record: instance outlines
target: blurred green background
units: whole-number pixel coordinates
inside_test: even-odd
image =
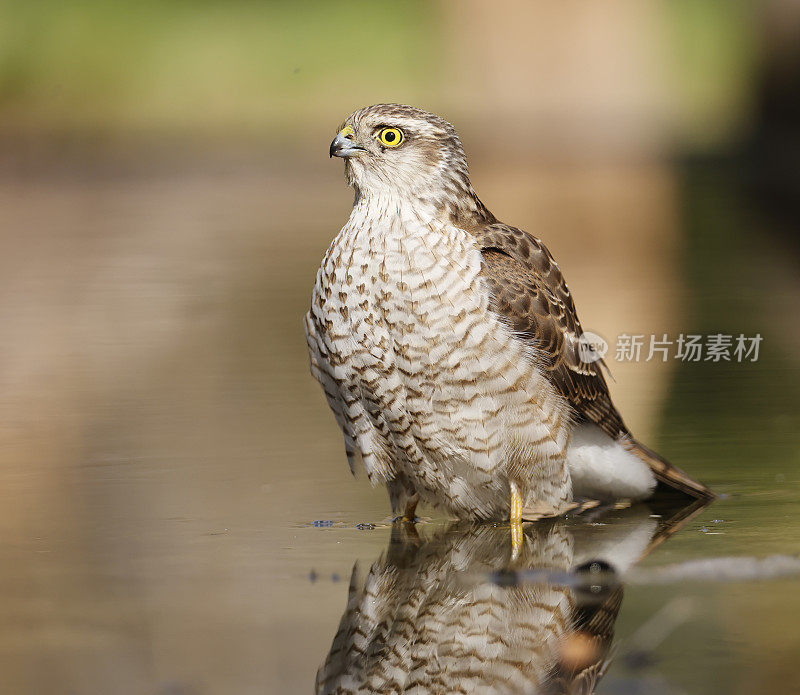
[[[613,343],[619,334],[762,333],[761,359],[755,364],[612,363],[614,398],[636,435],[727,496],[645,562],[659,563],[705,556],[799,553],[800,401],[800,244],[800,4],[793,0],[584,0],[392,2],[69,2],[0,0],[0,567],[0,669],[9,692],[233,693],[309,691],[344,607],[347,575],[356,556],[372,563],[388,542],[388,528],[357,532],[356,522],[379,522],[389,513],[385,493],[349,477],[336,424],[308,370],[301,324],[320,258],[347,216],[352,199],[326,149],[339,123],[355,108],[382,101],[412,102],[453,121],[465,144],[476,190],[498,218],[542,236],[566,273],[585,326]],[[664,643],[654,674],[676,691],[762,693],[798,690],[797,580],[772,584],[742,583],[630,591],[617,627],[625,637],[676,594],[700,597],[696,615]],[[598,692],[618,692],[622,672],[611,671]],[[307,527],[315,518],[338,522],[331,530]],[[312,567],[327,581],[307,582]]]
[[[736,136],[752,117],[756,74],[763,59],[763,25],[767,9],[794,19],[790,2],[759,3],[752,0],[677,0],[673,2],[614,3],[600,11],[571,3],[557,10],[530,3],[509,3],[494,13],[476,2],[425,2],[377,3],[340,0],[287,2],[215,1],[69,2],[6,0],[0,6],[0,100],[3,129],[41,132],[123,132],[213,133],[222,137],[241,136],[268,139],[282,128],[294,133],[314,122],[319,111],[337,106],[341,111],[371,100],[404,98],[416,102],[435,100],[455,109],[501,110],[509,107],[494,103],[481,105],[480,79],[514,76],[488,63],[497,58],[529,72],[536,65],[514,65],[526,58],[561,57],[561,63],[578,62],[601,47],[569,42],[569,23],[576,39],[598,22],[594,43],[604,29],[630,42],[638,57],[657,62],[650,77],[663,83],[647,87],[660,94],[663,120],[683,143],[720,143]],[[543,64],[533,81],[548,80],[548,67],[557,74],[564,66]],[[515,27],[511,45],[494,32]],[[587,83],[598,68],[587,61],[583,66]],[[459,65],[464,52],[472,53],[476,64]],[[640,67],[620,62],[621,77]],[[550,89],[567,94],[571,86],[562,84]],[[563,31],[563,36],[545,36],[547,28]],[[492,48],[503,55],[479,58]]]
[[[295,132],[315,118],[322,103],[349,104],[349,100],[367,97],[378,84],[387,96],[400,88],[419,97],[436,83],[430,68],[440,61],[443,50],[437,45],[439,9],[420,1],[398,5],[363,2],[159,2],[139,2],[4,2],[0,11],[0,94],[5,122],[23,129],[102,131],[137,130],[178,133],[213,133],[223,137],[242,135],[264,139],[286,127]]]

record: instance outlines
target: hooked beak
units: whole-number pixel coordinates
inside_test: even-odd
[[[330,157],[334,156],[344,158],[348,158],[367,150],[355,144],[352,138],[354,132],[352,126],[346,126],[343,130],[338,133],[331,143],[329,153]]]

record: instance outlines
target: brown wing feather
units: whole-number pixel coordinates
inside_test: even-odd
[[[536,349],[551,381],[572,406],[578,419],[594,423],[614,438],[629,433],[611,399],[599,363],[585,363],[579,357],[578,340],[583,331],[571,295],[560,270],[549,251],[540,240],[518,229],[500,224],[483,226],[477,233],[484,259],[484,276],[491,293],[494,311],[504,318],[518,335]]]
[[[521,230],[494,221],[471,230],[480,244],[484,264],[483,275],[491,295],[491,308],[526,342],[534,349],[550,381],[572,407],[577,421],[593,423],[614,439],[625,438],[627,447],[649,465],[661,483],[695,497],[714,497],[709,489],[633,439],[611,399],[600,362],[587,363],[580,359],[579,339],[583,331],[570,293],[560,269],[544,244],[538,239]]]

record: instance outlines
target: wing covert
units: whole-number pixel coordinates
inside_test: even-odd
[[[583,362],[579,352],[579,338],[583,332],[570,292],[552,255],[541,241],[521,230],[495,222],[473,231],[480,245],[484,264],[483,275],[491,295],[491,308],[527,343],[535,350],[543,365],[545,373],[561,395],[571,404],[579,421],[593,422],[614,438],[629,434],[609,395],[607,384],[601,370],[601,362]]]

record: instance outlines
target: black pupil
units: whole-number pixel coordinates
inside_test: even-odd
[[[384,136],[385,141],[390,143],[394,141],[396,137],[396,134],[392,131],[387,131]]]

